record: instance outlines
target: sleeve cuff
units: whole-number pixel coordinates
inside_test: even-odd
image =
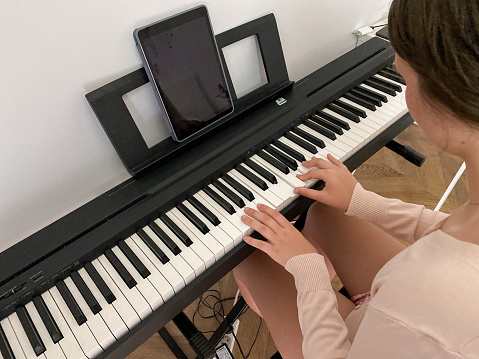
[[[321,290],[332,290],[329,274],[325,264],[324,257],[317,253],[310,253],[296,256],[289,259],[285,265],[285,269],[293,275],[298,293],[311,292]]]
[[[389,213],[390,203],[382,197],[373,192],[365,190],[359,183],[357,183],[354,190],[348,209],[345,214],[349,216],[353,216],[374,223],[384,223]]]

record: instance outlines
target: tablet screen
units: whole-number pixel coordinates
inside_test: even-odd
[[[139,30],[136,37],[139,41],[147,63],[146,69],[150,74],[165,110],[176,140],[181,141],[194,134],[213,122],[223,117],[232,111],[232,103],[207,14],[206,8],[200,7],[190,11]]]

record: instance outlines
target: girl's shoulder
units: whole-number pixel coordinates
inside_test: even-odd
[[[479,205],[474,205],[466,204],[458,209],[447,218],[442,226],[441,230],[445,233],[459,240],[472,243],[479,245]]]

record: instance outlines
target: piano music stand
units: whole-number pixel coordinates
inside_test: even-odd
[[[180,143],[174,141],[170,137],[149,148],[141,134],[122,98],[127,93],[149,82],[147,75],[143,67],[95,90],[85,95],[88,101],[129,173],[134,176],[139,174],[155,165],[172,158],[181,151],[188,149],[211,133],[217,131],[228,123],[239,119],[247,113],[266,102],[277,98],[279,94],[291,89],[293,84],[289,79],[275,18],[273,14],[269,14],[262,17],[216,35],[217,42],[235,108],[234,113],[211,125],[208,132],[193,136],[189,139]],[[251,36],[256,36],[258,41],[268,82],[240,98],[236,95],[222,50],[227,46]]]

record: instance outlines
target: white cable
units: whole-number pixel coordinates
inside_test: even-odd
[[[441,199],[434,210],[435,211],[439,211],[453,189],[459,180],[465,170],[466,166],[464,161],[463,163],[457,172],[455,176],[451,182],[443,195]]]
[[[234,301],[233,306],[237,303],[239,297],[240,291],[238,288]]]

